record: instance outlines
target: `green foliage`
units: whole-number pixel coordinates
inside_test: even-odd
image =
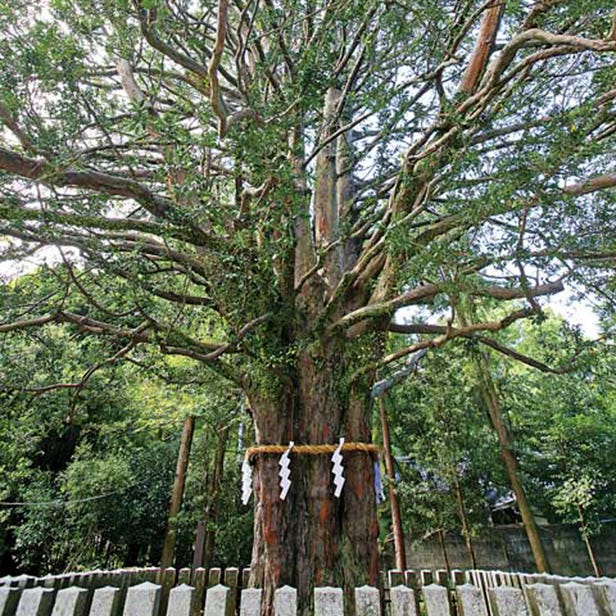
[[[605,335],[614,333],[616,227],[614,181],[613,0],[507,1],[493,37],[480,24],[497,9],[481,1],[278,0],[235,3],[224,16],[215,2],[37,0],[0,3],[0,261],[54,263],[0,286],[0,471],[7,477],[0,494],[6,501],[63,502],[40,510],[3,510],[0,515],[13,535],[6,544],[22,566],[40,570],[105,562],[156,561],[180,423],[188,415],[197,416],[203,442],[234,428],[240,389],[263,406],[254,417],[277,412],[256,430],[265,443],[310,422],[313,409],[334,403],[341,418],[328,434],[342,429],[351,398],[366,401],[376,373],[394,361],[382,349],[388,322],[398,307],[414,307],[425,333],[410,342],[431,349],[430,359],[391,401],[399,450],[411,460],[401,467],[407,522],[419,533],[457,526],[460,513],[452,494],[462,495],[473,526],[486,521],[483,493],[488,487],[505,488],[469,358],[476,355],[481,336],[453,331],[459,309],[473,305],[478,319],[504,318],[523,307],[494,308],[516,297],[536,316],[537,334],[518,328],[496,334],[494,321],[475,328],[562,371],[574,351],[576,372],[548,376],[493,359],[492,370],[518,456],[536,500],[553,517],[571,515],[562,486],[580,486],[578,504],[589,517],[604,515],[611,497],[614,403],[609,359],[593,354],[577,332],[540,320],[540,283],[562,278],[601,297]],[[207,508],[233,509],[236,496],[203,497],[200,488],[213,471],[211,449],[200,443],[201,462],[192,465],[187,505],[181,521],[182,559],[189,561],[191,529]],[[235,526],[217,521],[220,562],[246,554]],[[309,363],[321,371],[318,392],[331,397],[314,405],[315,388],[301,368]],[[49,539],[60,514],[80,543],[73,545],[63,531]],[[225,471],[235,480],[237,454],[228,449]],[[356,427],[368,437],[370,413],[367,403]],[[123,515],[109,516],[108,502]],[[436,348],[457,337],[450,350]],[[247,529],[249,514],[236,527]],[[476,81],[464,85],[477,67]],[[38,546],[52,545],[46,557]]]
[[[611,451],[616,447],[615,415],[616,411],[616,391],[610,376],[615,361],[610,348],[596,350],[558,319],[550,319],[533,328],[525,328],[520,348],[527,353],[554,366],[564,366],[572,371],[561,374],[547,374],[513,365],[506,366],[500,378],[501,390],[516,441],[521,463],[528,477],[533,501],[551,516],[568,521],[579,521],[578,503],[586,513],[589,522],[595,529],[599,519],[610,517],[613,510],[616,485],[613,479],[616,469]]]
[[[598,351],[574,329],[567,326],[559,319],[551,316],[538,323],[512,327],[498,336],[501,343],[514,346],[518,351],[556,369],[565,368],[564,374],[545,373],[492,353],[490,366],[531,505],[553,522],[577,523],[584,534],[597,533],[603,519],[610,518],[616,503],[616,470],[612,453],[616,447],[616,393],[611,377],[614,359],[610,348]],[[458,481],[468,522],[474,531],[489,522],[488,492],[505,495],[510,489],[499,454],[498,444],[477,391],[477,376],[473,361],[478,346],[468,343],[454,344],[423,359],[415,373],[393,391],[389,408],[395,452],[399,457],[400,491],[404,523],[413,539],[440,530],[460,530],[461,523],[454,478]]]
[[[461,526],[460,509],[458,499],[462,498],[465,515],[472,531],[489,522],[489,511],[485,496],[490,487],[496,487],[503,493],[504,483],[494,436],[475,400],[465,345],[455,345],[445,350],[437,352],[425,359],[416,372],[393,391],[390,420],[392,424],[392,439],[396,444],[395,453],[402,458],[399,464],[401,501],[404,522],[413,539],[441,530],[458,530]]]
[[[36,332],[20,332],[0,338],[0,379],[4,389],[0,396],[0,471],[4,478],[0,491],[0,502],[22,504],[0,507],[2,527],[2,558],[6,566],[35,573],[158,562],[166,525],[171,485],[173,480],[182,422],[187,413],[198,416],[198,434],[205,435],[214,427],[230,422],[236,427],[238,396],[180,358],[163,358],[153,354],[141,354],[139,364],[122,364],[95,371],[79,388],[54,387],[59,384],[80,383],[88,364],[94,366],[118,349],[108,340],[77,335],[68,328],[46,327]],[[20,278],[0,288],[4,312],[19,311],[27,301],[53,301],[53,295],[62,291],[52,269]],[[221,518],[216,540],[215,563],[249,562],[251,514],[246,513],[236,516]],[[212,451],[198,447],[190,473],[184,513],[188,522],[183,526],[184,564],[192,562],[191,548],[204,494],[203,466],[212,464]],[[225,480],[237,485],[239,466],[233,457],[227,465]],[[119,310],[126,297],[120,289],[109,287],[107,297],[115,299]],[[230,502],[221,502],[219,511],[241,510],[234,490]],[[66,305],[76,310],[78,298],[65,298]],[[25,385],[39,395],[20,392]]]

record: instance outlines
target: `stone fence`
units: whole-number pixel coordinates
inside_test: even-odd
[[[0,578],[0,616],[236,616],[259,616],[261,590],[245,587],[249,571],[210,569],[170,569],[148,568],[67,574],[40,578],[25,576]],[[424,571],[390,571],[383,581],[383,590],[366,586],[355,589],[355,612],[359,616],[616,616],[616,580],[611,578],[567,578],[560,576],[474,570]],[[314,616],[344,616],[343,590],[336,588],[323,587],[314,589]],[[285,586],[276,591],[274,616],[296,616],[296,590]]]

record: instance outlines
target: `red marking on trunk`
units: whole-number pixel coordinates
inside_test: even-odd
[[[320,507],[319,512],[319,522],[322,530],[329,517],[331,509],[329,501],[326,499],[324,499]]]
[[[375,551],[371,560],[370,567],[370,585],[376,586],[378,582],[379,574],[379,562],[378,555]]]
[[[328,224],[327,218],[325,214],[322,210],[318,210],[316,218],[316,227],[319,232],[324,236],[327,230]]]
[[[374,537],[378,535],[379,529],[378,525],[378,521],[375,519],[371,525],[370,528],[370,533],[372,537]]]
[[[324,443],[328,442],[329,433],[330,433],[329,425],[327,424],[325,424],[323,432],[323,441]]]
[[[276,529],[276,522],[272,518],[272,504],[268,503],[266,506],[266,513],[264,517],[265,526],[264,533],[264,537],[266,542],[268,546],[277,545],[279,542],[279,535]]]
[[[278,583],[281,577],[282,567],[281,563],[276,563],[272,568],[272,576],[275,581],[275,585],[278,586]]]

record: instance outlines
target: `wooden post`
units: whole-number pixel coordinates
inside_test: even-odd
[[[487,357],[483,354],[476,359],[476,363],[479,373],[479,386],[481,395],[485,402],[492,425],[498,436],[500,451],[508,476],[512,488],[515,494],[517,503],[538,571],[542,573],[549,571],[549,564],[541,540],[536,522],[533,515],[522,483],[519,475],[517,460],[512,450],[511,439],[503,418],[499,399],[489,369]]]
[[[215,531],[212,527],[217,523],[218,513],[218,502],[223,479],[225,455],[229,432],[228,425],[218,431],[214,464],[214,471],[206,477],[205,488],[208,496],[202,514],[202,518],[198,523],[195,538],[195,547],[193,563],[194,568],[201,567],[208,568],[215,548]]]
[[[185,482],[195,424],[195,416],[188,416],[184,422],[176,469],[169,510],[167,526],[161,559],[161,567],[165,568],[173,565],[176,541],[178,516],[183,498]]]
[[[446,547],[445,532],[442,527],[438,532],[439,539],[441,547],[444,560],[445,567],[447,572],[450,572],[451,568],[450,566],[449,559]]]
[[[462,534],[463,534],[472,569],[476,569],[476,559],[466,513],[464,501],[456,467],[454,465],[452,469],[452,476],[456,498],[456,501],[462,527]]]
[[[392,518],[392,527],[394,539],[394,544],[396,568],[402,571],[406,570],[406,558],[404,536],[402,525],[399,501],[395,485],[395,474],[391,446],[389,427],[384,400],[382,396],[379,400],[380,406],[380,414],[382,429],[383,447],[386,471],[388,479],[388,489],[390,506]]]

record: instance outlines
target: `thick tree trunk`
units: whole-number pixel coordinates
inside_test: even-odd
[[[394,545],[396,568],[402,571],[406,570],[406,559],[405,544],[400,507],[395,482],[395,476],[393,458],[391,451],[391,445],[389,427],[384,398],[379,399],[384,454],[386,471],[388,479],[388,486],[389,498],[392,520],[392,527],[394,539]]]
[[[178,517],[180,510],[184,492],[186,473],[188,465],[195,423],[195,416],[188,416],[184,422],[183,429],[177,461],[176,470],[170,503],[168,520],[161,558],[161,567],[170,567],[173,565],[176,541]]]
[[[376,333],[360,338],[358,332],[334,333],[327,328],[344,315],[366,304],[375,290],[358,279],[350,287],[352,276],[344,285],[344,277],[357,261],[358,241],[344,235],[339,223],[341,216],[346,216],[347,232],[354,221],[353,149],[348,137],[335,134],[341,123],[342,91],[332,86],[326,91],[320,135],[322,146],[315,160],[316,174],[309,198],[298,151],[303,149],[298,129],[291,137],[293,166],[297,173],[298,204],[304,209],[296,215],[294,258],[292,264],[294,292],[282,293],[291,316],[270,341],[273,349],[288,361],[274,370],[260,370],[245,377],[244,387],[253,415],[257,445],[285,445],[292,441],[298,445],[337,445],[341,436],[348,442],[370,443],[370,392],[374,377],[372,372],[355,373],[378,360],[385,335]],[[251,567],[251,584],[264,588],[263,614],[271,614],[275,588],[288,584],[298,589],[299,616],[310,613],[314,586],[331,585],[345,588],[345,610],[354,612],[354,587],[365,584],[378,585],[378,526],[374,486],[374,459],[368,452],[344,452],[343,462],[345,482],[340,499],[333,496],[331,455],[290,454],[291,486],[285,501],[280,500],[279,455],[258,455],[253,462],[253,483],[255,502],[254,540]],[[380,284],[381,292],[387,292],[386,285]]]
[[[482,355],[476,359],[480,377],[480,391],[486,405],[492,425],[497,434],[500,446],[500,451],[511,486],[515,494],[518,507],[531,548],[537,569],[541,573],[549,571],[549,566],[546,554],[544,550],[536,523],[521,480],[519,475],[517,460],[512,450],[511,438],[503,420],[500,404],[489,370],[486,358]]]
[[[377,525],[372,456],[364,452],[344,453],[343,467],[346,481],[339,499],[333,496],[331,455],[291,455],[291,486],[285,501],[280,500],[279,455],[258,455],[254,464],[253,479],[255,502],[254,542],[251,569],[251,583],[264,589],[264,613],[270,613],[274,589],[287,584],[298,588],[299,614],[309,613],[313,587],[328,585],[345,587],[348,610],[353,609],[352,587],[365,584],[378,585]],[[349,442],[369,443],[371,439],[369,420],[369,388],[366,383],[348,384],[348,362],[334,340],[317,350],[300,354],[295,374],[277,389],[267,392],[262,389],[247,391],[254,416],[257,444],[288,444],[292,439],[297,445],[337,444],[341,435]]]

